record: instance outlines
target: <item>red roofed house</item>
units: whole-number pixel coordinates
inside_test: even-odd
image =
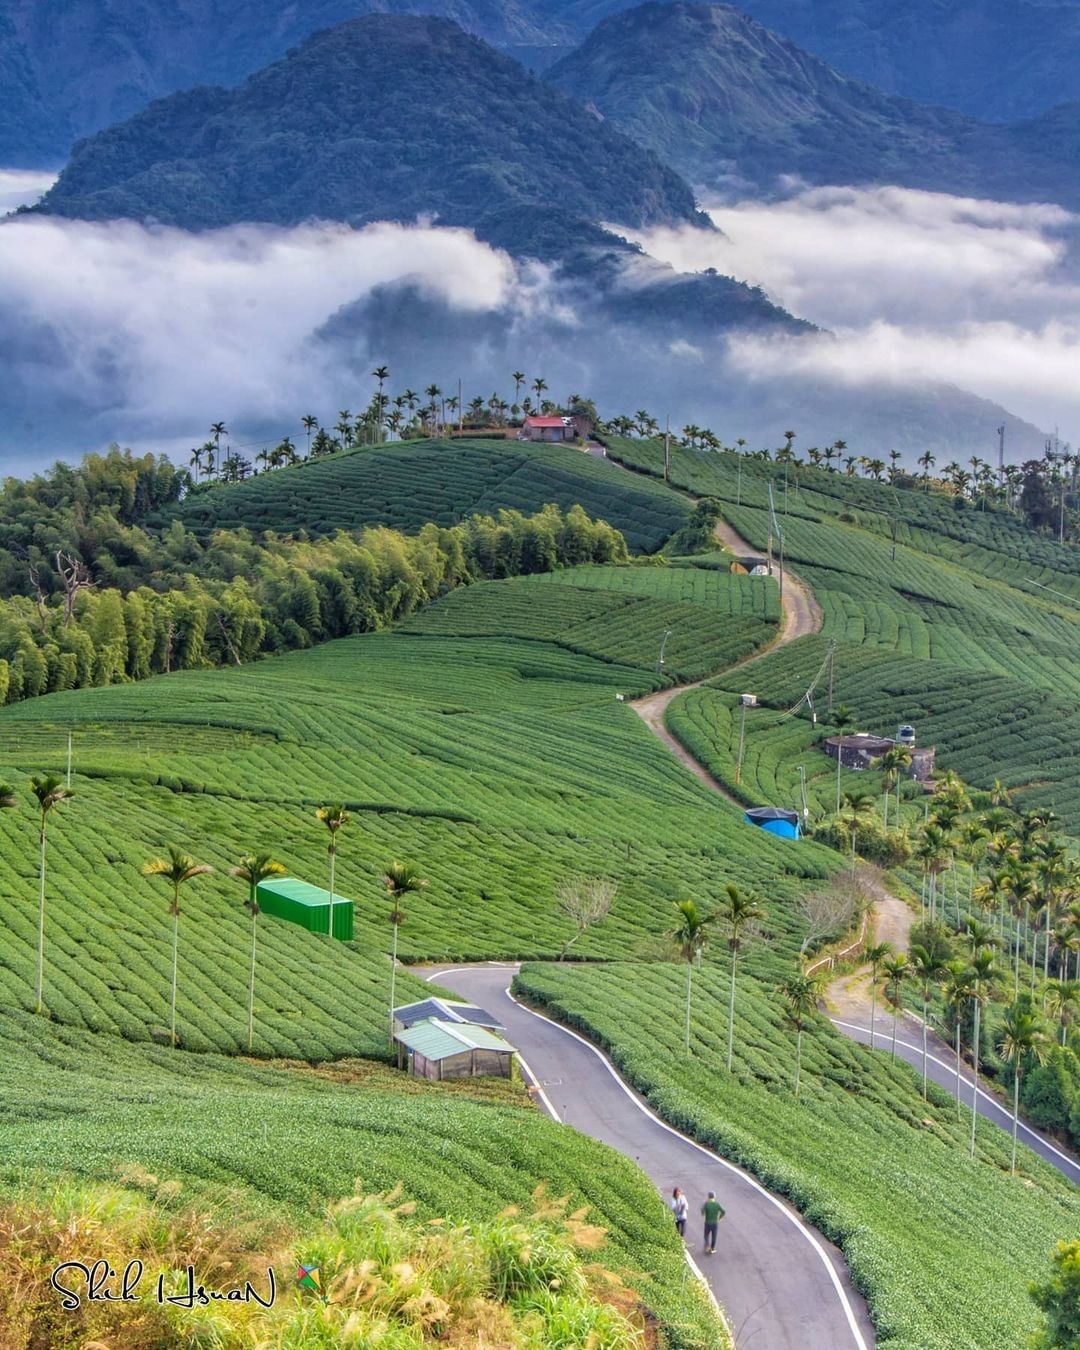
[[[561,413],[551,417],[527,416],[517,438],[521,440],[578,440],[579,436],[586,440],[593,430],[588,417],[563,417]]]
[[[549,416],[529,415],[524,420],[520,438],[531,441],[558,442],[575,439],[577,433],[571,418],[559,415]]]

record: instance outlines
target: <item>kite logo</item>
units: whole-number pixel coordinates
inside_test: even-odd
[[[319,1266],[298,1264],[297,1279],[299,1285],[304,1288],[313,1290],[318,1293],[322,1292]]]

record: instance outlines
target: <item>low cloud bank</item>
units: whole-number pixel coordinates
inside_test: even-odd
[[[807,190],[778,203],[744,202],[709,206],[721,236],[693,229],[657,230],[637,236],[644,248],[683,271],[715,267],[761,285],[776,301],[833,333],[810,339],[767,341],[743,337],[732,343],[734,367],[744,375],[770,379],[787,373],[837,383],[839,387],[908,385],[925,381],[951,382],[1004,405],[1045,428],[1059,423],[1067,436],[1080,431],[1080,390],[1075,377],[1080,349],[1080,219],[1055,206],[1005,204],[890,187],[871,189],[829,188]]]
[[[784,428],[796,426],[802,446],[842,437],[862,450],[989,449],[1000,408],[926,382],[951,380],[991,397],[1014,398],[1038,418],[1064,402],[1064,365],[1072,359],[1077,286],[1065,282],[1073,221],[1045,208],[1012,208],[889,190],[882,193],[808,193],[787,203],[716,208],[726,238],[694,230],[653,232],[643,241],[651,253],[684,271],[712,266],[763,285],[795,311],[833,327],[838,336],[769,340],[693,327],[690,336],[604,316],[602,301],[544,267],[520,265],[464,230],[382,223],[357,231],[326,223],[286,229],[249,225],[198,234],[128,222],[91,223],[28,215],[0,223],[0,428],[0,472],[19,472],[116,442],[183,454],[222,418],[246,451],[300,433],[299,418],[311,412],[332,426],[339,408],[364,406],[372,391],[372,366],[389,362],[394,389],[463,386],[464,397],[509,391],[514,368],[545,377],[554,397],[587,392],[608,412],[648,407],[658,418],[710,426],[726,440],[776,445]],[[1011,313],[957,308],[995,287],[1012,295]],[[1045,297],[1042,341],[1031,344],[1034,311],[1021,317],[1020,297],[1040,290]],[[1016,445],[1034,449],[1040,434],[1017,424]],[[640,291],[652,269],[636,267],[624,282]],[[0,174],[2,189],[25,175]]]

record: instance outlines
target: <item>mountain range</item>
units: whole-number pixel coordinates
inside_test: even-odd
[[[763,430],[789,425],[793,400],[817,439],[842,432],[869,445],[984,450],[994,425],[1009,424],[1011,441],[1039,442],[1039,432],[949,386],[898,385],[890,391],[839,392],[790,373],[753,379],[728,364],[729,340],[750,330],[784,336],[815,331],[756,288],[714,271],[678,272],[620,236],[660,224],[712,230],[679,166],[698,184],[735,172],[762,185],[781,172],[828,179],[843,168],[845,181],[897,180],[905,166],[940,158],[943,178],[967,119],[957,113],[918,107],[856,84],[734,10],[678,2],[648,5],[607,19],[578,53],[557,63],[545,81],[448,19],[375,13],[320,31],[233,88],[205,84],[169,96],[78,143],[54,187],[31,213],[89,221],[124,219],[198,232],[252,221],[285,228],[318,219],[356,227],[387,220],[463,227],[532,268],[540,261],[543,299],[535,310],[496,302],[471,315],[436,301],[406,274],[354,300],[347,293],[310,339],[345,369],[378,357],[401,369],[438,369],[450,354],[476,368],[498,370],[526,349],[531,363],[613,405],[629,397],[664,402],[706,422],[720,415]],[[53,402],[38,397],[40,363],[27,363],[27,325],[12,315],[6,324],[25,390],[19,398],[41,424]],[[111,414],[116,399],[108,377],[55,425]],[[1074,130],[1068,111],[1054,115],[1055,143],[1066,148]],[[46,322],[35,340],[43,351],[61,344]]]
[[[139,0],[0,0],[0,166],[56,167],[77,140],[134,113],[156,98],[203,83],[232,85],[281,56],[316,31],[376,10],[442,16],[536,67],[551,64],[580,43],[598,22],[630,6],[625,0],[304,0],[172,0],[168,5]],[[908,0],[900,6],[887,0],[743,0],[745,12],[845,73],[890,93],[958,110],[989,124],[1029,118],[1070,97],[1075,54],[1080,48],[1080,0]]]
[[[769,190],[786,175],[814,184],[889,184],[1011,201],[1054,201],[1071,208],[1080,207],[1080,103],[1067,104],[1028,122],[1010,126],[989,125],[952,110],[902,99],[842,74],[733,7],[676,0],[669,4],[652,1],[604,19],[580,47],[545,73],[545,78],[567,93],[587,97],[590,106],[702,187]]]

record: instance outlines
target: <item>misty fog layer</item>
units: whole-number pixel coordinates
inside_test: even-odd
[[[732,345],[734,368],[753,378],[797,373],[844,387],[938,379],[954,383],[1046,428],[1057,423],[1075,442],[1080,424],[1080,386],[1074,378],[1080,356],[1080,220],[1055,205],[1022,206],[886,187],[813,189],[777,203],[709,204],[709,212],[724,236],[693,229],[655,230],[637,237],[649,252],[683,271],[712,266],[761,285],[774,300],[831,332],[819,338],[763,342],[744,337]]]
[[[300,418],[310,412],[332,426],[339,408],[361,408],[370,396],[372,366],[390,363],[392,388],[439,386],[466,396],[511,393],[510,370],[544,376],[556,398],[575,390],[593,396],[606,414],[646,407],[661,419],[709,426],[730,443],[742,435],[752,446],[777,444],[784,428],[797,427],[801,446],[842,437],[860,451],[897,447],[912,457],[929,443],[949,451],[989,451],[1001,408],[923,379],[952,379],[986,395],[1010,392],[1035,415],[1046,412],[1041,389],[1067,403],[1072,391],[1053,363],[1033,359],[1025,377],[1011,335],[1000,333],[996,375],[979,364],[990,346],[991,310],[971,310],[981,288],[993,284],[1014,295],[1012,324],[1033,328],[1037,302],[1021,315],[1020,294],[1037,286],[1056,297],[1064,349],[1071,310],[1052,280],[1061,267],[1070,218],[911,194],[817,193],[777,206],[744,205],[715,211],[728,242],[695,230],[649,236],[648,250],[690,271],[710,265],[762,284],[803,315],[837,325],[840,337],[768,343],[722,333],[692,341],[659,337],[647,324],[615,326],[594,314],[587,295],[545,267],[521,265],[460,229],[379,224],[357,231],[329,223],[286,229],[251,225],[198,234],[128,222],[91,223],[25,215],[0,223],[0,355],[6,374],[0,393],[0,470],[19,471],[115,442],[183,454],[205,438],[210,421],[226,420],[238,446],[253,450],[297,432]],[[921,289],[928,315],[928,345],[919,351],[910,320]],[[0,173],[0,191],[36,196],[42,180]],[[1015,448],[1035,452],[1040,432],[1010,419]],[[639,268],[627,271],[627,287],[644,285]],[[962,333],[973,324],[982,346]]]

